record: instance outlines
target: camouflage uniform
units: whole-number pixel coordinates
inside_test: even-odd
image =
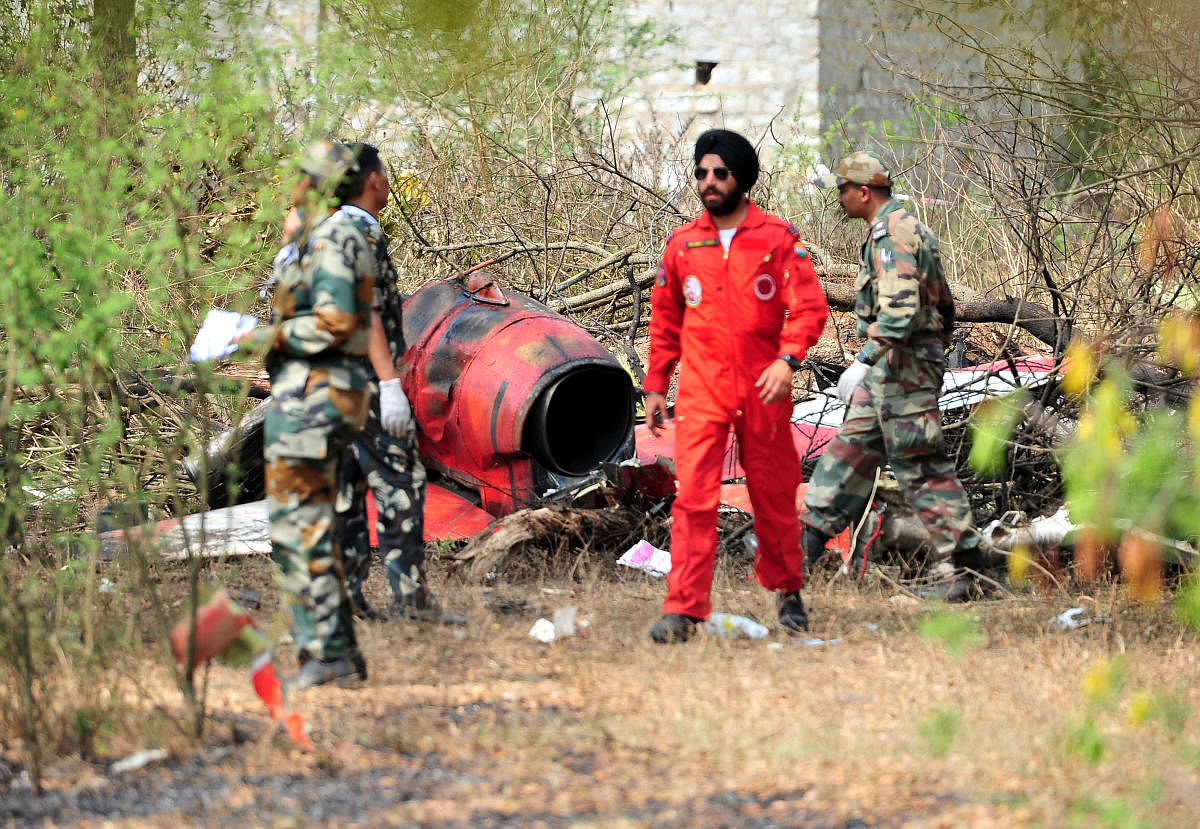
[[[832,536],[860,518],[868,506],[876,470],[888,462],[907,499],[933,537],[935,563],[951,562],[960,567],[978,568],[980,539],[975,530],[969,501],[943,445],[938,398],[946,365],[944,350],[954,323],[954,302],[944,278],[936,237],[893,198],[880,208],[870,225],[868,237],[862,245],[855,306],[858,335],[869,338],[858,359],[871,366],[850,400],[840,431],[821,457],[807,491],[803,521],[824,535]],[[863,181],[840,169],[850,182],[891,186],[885,171],[886,182]],[[868,154],[856,152],[848,161]]]
[[[264,426],[264,456],[273,559],[281,569],[281,582],[290,599],[292,615],[291,633],[302,661],[310,658],[326,661],[358,654],[344,578],[344,566],[335,528],[335,503],[339,470],[346,444],[364,424],[370,404],[367,362],[371,301],[377,267],[360,222],[340,211],[316,225],[298,244],[299,259],[277,261],[280,278],[273,305],[273,340],[267,360],[273,391]],[[337,177],[354,165],[353,155],[339,145],[326,146],[331,157],[349,156]]]
[[[361,592],[370,568],[370,550],[365,498],[368,485],[374,496],[378,512],[379,545],[383,553],[387,578],[395,600],[405,605],[423,607],[427,600],[424,572],[425,552],[423,526],[426,474],[417,450],[417,433],[414,418],[406,435],[394,437],[381,427],[378,399],[373,402],[366,426],[347,451],[338,501],[338,512],[342,522],[341,546],[347,557],[346,574],[349,594],[361,603]],[[373,246],[378,275],[374,304],[384,324],[393,361],[399,366],[404,350],[399,293],[396,288],[397,275],[389,257],[386,237],[376,222],[368,233],[368,240]]]

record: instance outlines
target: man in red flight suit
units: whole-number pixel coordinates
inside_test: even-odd
[[[667,408],[665,393],[677,362],[680,366],[676,410],[676,470],[679,486],[672,513],[671,565],[663,617],[650,629],[651,638],[661,643],[687,640],[711,609],[710,593],[716,552],[720,470],[730,426],[736,431],[760,544],[755,564],[757,578],[766,589],[776,591],[780,624],[793,631],[807,630],[807,615],[799,593],[804,578],[796,495],[802,472],[790,429],[792,375],[808,348],[819,338],[829,310],[808,253],[796,229],[783,219],[765,213],[745,195],[758,179],[759,163],[753,146],[741,135],[725,130],[709,130],[697,140],[694,157],[698,193],[706,209],[697,219],[675,231],[668,239],[651,298],[649,371],[644,383],[646,424],[656,435]]]

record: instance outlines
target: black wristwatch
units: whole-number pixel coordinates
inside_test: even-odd
[[[789,353],[785,353],[780,355],[778,359],[782,360],[789,366],[791,370],[796,371],[800,370],[801,366],[801,360],[794,355]]]

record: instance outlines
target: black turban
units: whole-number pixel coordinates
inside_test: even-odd
[[[756,151],[747,139],[738,133],[722,129],[711,129],[702,134],[696,141],[694,160],[698,165],[703,156],[711,153],[720,156],[733,175],[743,193],[748,192],[756,182],[759,174],[759,163]]]

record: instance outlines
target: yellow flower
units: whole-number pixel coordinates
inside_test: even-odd
[[[1080,442],[1089,441],[1094,438],[1097,430],[1096,420],[1091,412],[1085,412],[1080,418],[1077,424],[1076,436]]]
[[[23,118],[25,114],[25,110],[23,108],[19,108],[14,111],[14,118],[19,120]]]
[[[1153,700],[1150,694],[1145,691],[1139,691],[1130,699],[1127,711],[1127,719],[1133,725],[1138,726],[1144,724],[1151,715],[1153,707]]]
[[[1090,666],[1082,678],[1080,687],[1082,692],[1089,700],[1099,703],[1107,702],[1117,691],[1124,678],[1125,672],[1124,663],[1116,659],[1098,661]]]
[[[1176,313],[1165,318],[1159,323],[1157,351],[1160,361],[1168,365],[1177,366],[1186,376],[1194,375],[1200,361],[1200,329],[1195,318],[1191,314]]]
[[[1188,410],[1187,423],[1189,435],[1195,440],[1200,440],[1200,395],[1195,395],[1190,399]]]
[[[1008,559],[1008,571],[1009,583],[1017,585],[1024,584],[1027,580],[1031,559],[1029,551],[1025,546],[1017,546],[1011,553]]]
[[[1096,370],[1095,358],[1090,347],[1083,340],[1075,339],[1068,345],[1064,359],[1064,374],[1062,382],[1062,389],[1068,394],[1077,398],[1082,397],[1090,387],[1094,379]]]

